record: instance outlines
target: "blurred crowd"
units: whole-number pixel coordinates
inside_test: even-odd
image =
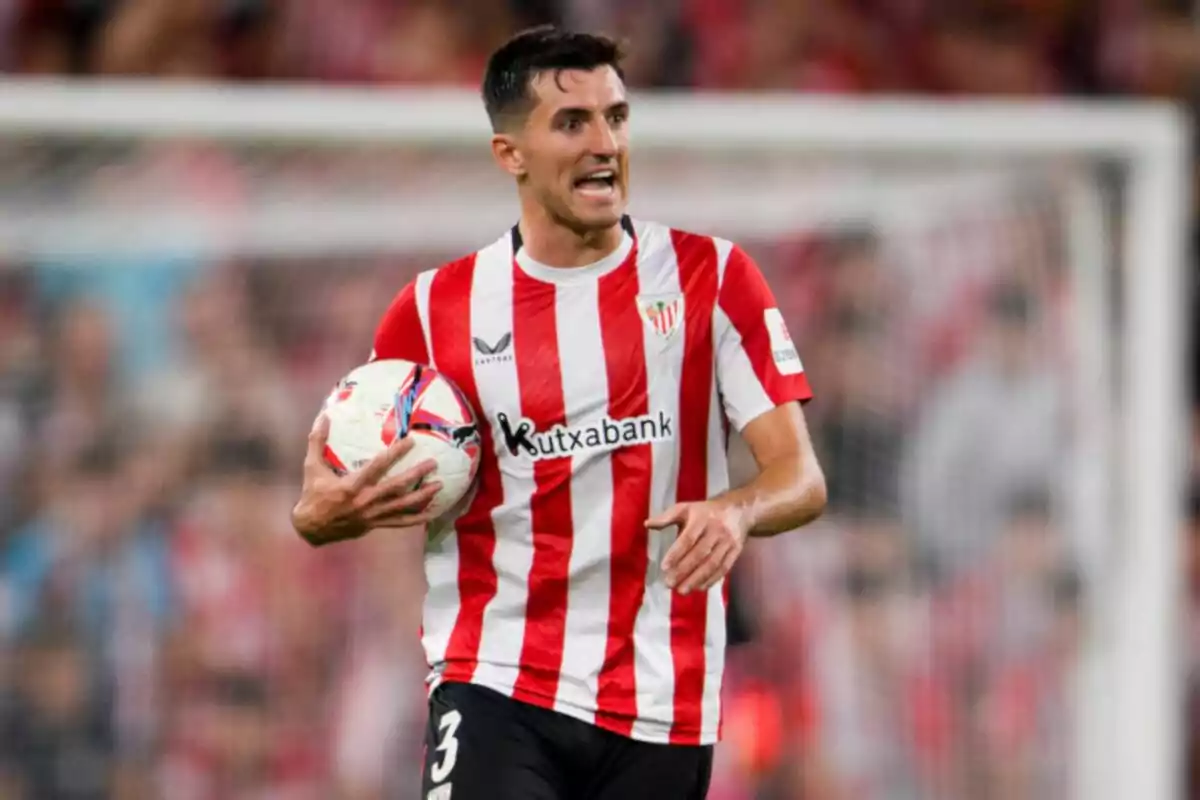
[[[422,584],[419,538],[391,534],[314,552],[288,529],[307,425],[334,380],[366,357],[376,321],[395,290],[437,258],[199,259],[185,255],[0,262],[0,798],[164,798],[185,800],[414,798],[424,718],[423,659],[416,642]],[[912,245],[862,225],[743,243],[769,274],[818,395],[807,409],[831,489],[829,514],[802,534],[752,544],[736,575],[726,716],[712,800],[839,800],[1066,798],[1072,785],[1074,690],[1090,588],[1087,549],[1069,501],[1087,431],[1074,385],[1073,292],[1063,250],[1063,209],[1034,196],[992,220],[988,236],[1009,245],[988,257],[953,245],[913,264]],[[0,0],[0,66],[14,73],[474,85],[488,50],[515,28],[546,20],[616,31],[631,39],[630,81],[638,86],[849,93],[1156,95],[1194,102],[1200,82],[1200,36],[1188,3],[1088,0],[558,0]],[[238,179],[218,160],[156,165],[197,195],[237,193]],[[1200,598],[1200,491],[1194,493],[1185,537],[1188,577]],[[1186,638],[1189,663],[1200,676],[1200,629]],[[734,441],[734,477],[747,474],[747,453]]]
[[[735,585],[747,642],[734,651],[729,704],[731,743],[723,759],[721,798],[1052,798],[1069,796],[1073,778],[1072,683],[1078,663],[1088,541],[1072,525],[1073,457],[1086,430],[1071,419],[1074,356],[1062,333],[1072,311],[1058,241],[1059,208],[1033,205],[996,216],[990,223],[1027,245],[923,290],[936,250],[923,251],[925,280],[908,271],[899,242],[869,230],[848,228],[760,246],[756,253],[769,272],[820,393],[807,410],[831,488],[827,516],[800,535],[754,543]],[[748,772],[759,780],[758,795],[738,790]],[[742,449],[734,470],[746,476],[754,468]]]
[[[544,22],[611,31],[631,41],[630,79],[635,85],[847,93],[904,92],[1040,95],[1060,93],[1143,93],[1181,95],[1194,91],[1200,53],[1189,0],[666,0],[654,3],[626,0],[256,0],[6,0],[0,4],[0,67],[20,73],[154,76],[197,79],[286,80],[475,85],[488,52],[514,29]]]

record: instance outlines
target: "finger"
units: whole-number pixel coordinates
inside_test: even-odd
[[[385,478],[376,484],[373,491],[382,496],[398,496],[412,490],[418,483],[431,474],[437,469],[437,462],[432,459],[426,459],[397,475]]]
[[[355,508],[361,512],[366,510],[379,503],[401,497],[421,488],[423,479],[436,470],[436,461],[428,459],[403,472],[399,475],[386,478],[373,486],[367,486],[355,495]]]
[[[739,554],[736,549],[732,549],[726,553],[716,574],[705,584],[701,588],[702,591],[709,591],[717,584],[727,578],[737,560]]]
[[[330,423],[328,416],[322,411],[316,418],[309,434],[305,459],[305,466],[310,467],[324,464],[324,454],[328,439]]]
[[[657,530],[680,524],[686,521],[687,513],[687,504],[676,504],[660,513],[646,520],[645,524],[647,528]]]
[[[676,566],[679,561],[696,543],[703,534],[706,527],[704,520],[697,518],[686,522],[673,543],[665,555],[661,564],[662,569],[666,572],[671,572]]]
[[[355,474],[352,484],[352,491],[359,492],[366,487],[378,483],[384,476],[394,463],[410,451],[415,444],[415,440],[410,437],[406,436],[396,439],[383,451],[378,454],[364,467]]]
[[[682,588],[684,581],[708,559],[717,545],[717,541],[713,535],[705,533],[698,538],[693,545],[680,555],[672,567],[667,569],[667,584],[672,588]]]
[[[403,513],[390,515],[373,524],[373,528],[386,529],[411,528],[425,526],[437,519],[439,514],[424,511],[419,513]]]
[[[441,489],[441,483],[434,481],[416,490],[397,497],[372,504],[363,512],[363,518],[374,525],[378,520],[398,515],[414,515],[424,512],[429,504]]]
[[[717,545],[697,567],[689,574],[682,576],[679,585],[680,594],[686,594],[710,586],[722,573],[723,566],[729,554],[730,545],[723,543]]]

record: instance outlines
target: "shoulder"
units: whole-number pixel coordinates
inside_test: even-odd
[[[430,288],[434,281],[450,281],[458,285],[469,284],[476,269],[486,264],[511,263],[511,245],[507,234],[499,239],[476,251],[419,272],[396,291],[392,298],[389,313],[393,314],[403,311],[423,310],[430,297]]]
[[[675,227],[665,224],[647,220],[633,219],[633,226],[637,237],[639,250],[644,258],[660,257],[673,262],[683,268],[692,267],[715,270],[719,280],[723,278],[725,271],[731,260],[749,259],[747,255],[736,243],[722,237]]]
[[[729,240],[709,234],[671,226],[667,224],[649,220],[634,218],[631,221],[633,229],[640,245],[663,246],[686,242],[726,248],[733,246]]]
[[[510,232],[506,232],[503,236],[475,251],[419,273],[412,283],[428,285],[435,279],[457,281],[468,280],[477,270],[511,266],[513,252]]]

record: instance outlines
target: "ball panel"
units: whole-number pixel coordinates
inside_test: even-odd
[[[386,360],[372,362],[355,368],[342,379],[326,398],[324,409],[330,420],[330,432],[324,459],[336,470],[345,472],[358,470],[365,466],[399,434],[413,437],[414,447],[388,471],[388,476],[395,476],[427,459],[435,460],[438,469],[432,474],[443,486],[428,507],[430,511],[439,515],[452,511],[471,490],[476,476],[481,448],[473,411],[456,387],[433,369],[401,360]],[[444,536],[451,520],[439,520],[439,526],[431,526],[431,535]]]

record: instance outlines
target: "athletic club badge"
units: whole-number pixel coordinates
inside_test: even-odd
[[[652,331],[662,338],[667,339],[671,338],[680,327],[683,321],[684,303],[682,295],[674,294],[670,295],[640,296],[636,299],[642,316]]]

